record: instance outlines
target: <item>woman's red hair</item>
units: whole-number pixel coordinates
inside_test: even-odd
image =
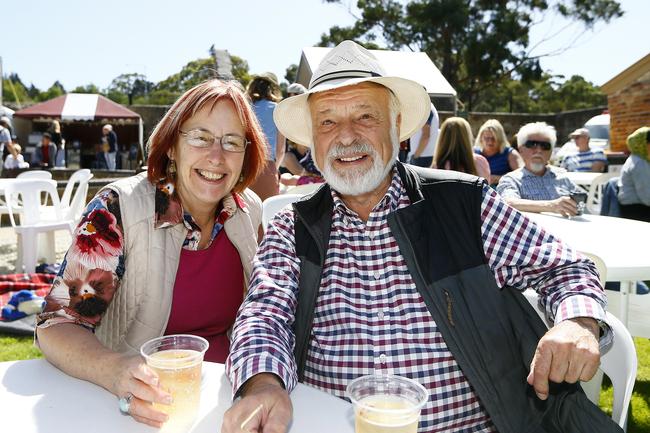
[[[231,101],[245,130],[246,139],[251,142],[246,149],[242,172],[243,180],[235,185],[233,192],[241,192],[254,182],[266,163],[267,157],[267,144],[265,136],[240,84],[235,81],[224,82],[214,79],[202,83],[185,92],[171,107],[156,126],[148,141],[148,180],[154,184],[167,175],[167,168],[169,163],[168,152],[178,141],[180,136],[180,128],[183,123],[205,107],[213,108],[219,100],[225,99]]]

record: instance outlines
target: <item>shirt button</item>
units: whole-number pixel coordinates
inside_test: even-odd
[[[376,280],[380,278],[381,276],[379,272],[375,272],[374,275],[373,275]]]
[[[378,318],[381,320],[383,320],[384,316],[384,312],[383,311],[379,311],[378,314]]]
[[[387,356],[384,354],[380,354],[379,359],[379,360],[381,364],[385,364],[386,362]]]

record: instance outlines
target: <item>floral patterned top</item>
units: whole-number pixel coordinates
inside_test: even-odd
[[[119,199],[118,193],[113,190],[104,190],[92,199],[86,208],[79,223],[74,232],[71,246],[67,252],[59,272],[47,296],[43,312],[37,316],[37,326],[43,328],[60,323],[75,323],[92,330],[97,326],[119,287],[124,274],[124,242]],[[183,245],[184,249],[197,250],[201,239],[201,229],[189,213],[184,212],[173,181],[168,179],[163,179],[156,185],[155,200],[155,229],[164,229],[182,222],[187,229],[187,235]],[[245,209],[245,203],[238,194],[232,193],[223,198],[215,217],[215,223],[208,246],[212,243],[228,218],[233,215],[237,208]]]

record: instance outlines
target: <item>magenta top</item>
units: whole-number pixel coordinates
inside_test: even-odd
[[[228,354],[230,342],[227,333],[233,324],[238,309],[244,298],[244,285],[243,270],[239,254],[226,235],[225,230],[221,230],[208,248],[201,250],[192,250],[182,249],[174,289],[171,311],[165,335],[176,334],[191,334],[206,338],[210,345],[204,359],[208,361],[224,363]]]

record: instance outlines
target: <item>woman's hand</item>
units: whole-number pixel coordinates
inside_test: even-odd
[[[140,356],[124,356],[121,361],[115,364],[112,392],[119,398],[125,397],[129,394],[133,394],[128,413],[137,421],[158,428],[168,419],[168,415],[155,409],[151,403],[172,404],[172,396],[159,387],[159,379],[156,373],[150,368],[146,364]]]

